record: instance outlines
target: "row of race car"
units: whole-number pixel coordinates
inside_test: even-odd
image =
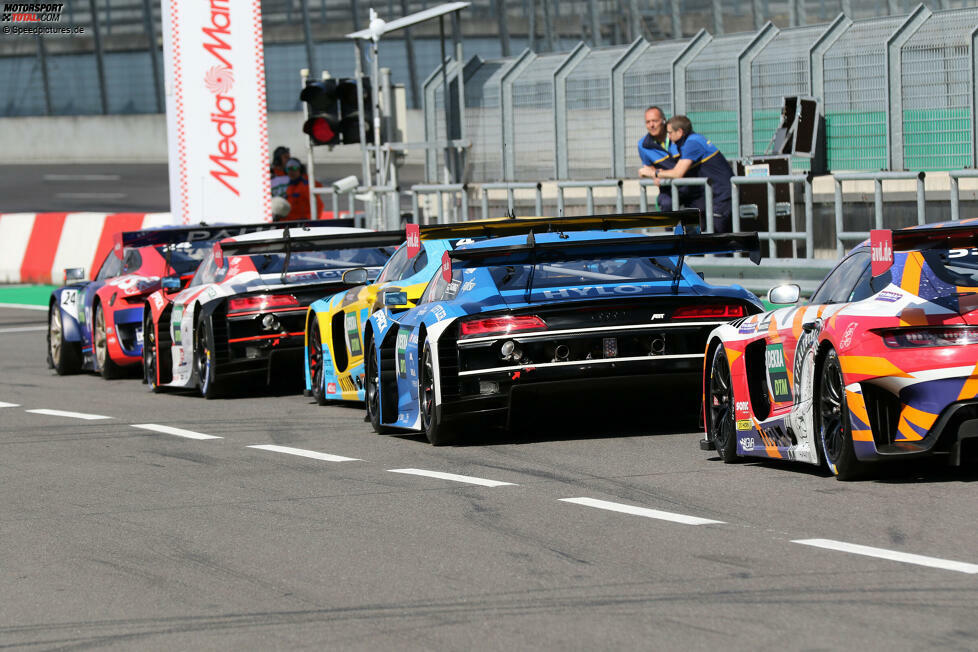
[[[67,285],[53,292],[49,310],[48,361],[59,375],[87,369],[112,379],[126,366],[141,365],[144,380],[154,392],[167,387],[193,388],[207,399],[237,390],[248,376],[271,382],[286,375],[304,375],[306,391],[319,402],[360,401],[377,433],[422,432],[433,445],[459,442],[476,429],[508,425],[514,396],[528,389],[584,393],[599,385],[663,382],[703,396],[704,450],[715,450],[725,463],[752,456],[825,464],[840,480],[860,477],[873,462],[937,455],[956,465],[978,454],[978,227],[966,221],[874,233],[839,262],[804,306],[796,284],[773,287],[767,301],[786,306],[770,311],[744,287],[710,285],[688,265],[688,255],[748,253],[755,263],[761,261],[757,234],[699,234],[695,210],[669,213],[486,220],[377,233],[341,224],[304,223],[267,231],[272,225],[168,228],[118,234],[115,247],[91,282],[80,269],[66,270]]]

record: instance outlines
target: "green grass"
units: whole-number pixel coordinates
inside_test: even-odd
[[[47,306],[52,291],[58,286],[51,285],[7,286],[0,285],[0,303],[42,306]]]

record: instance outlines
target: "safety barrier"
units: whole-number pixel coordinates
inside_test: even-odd
[[[469,215],[468,206],[468,184],[419,184],[411,187],[412,205],[413,213],[416,217],[416,221],[420,222],[419,196],[426,194],[437,194],[436,223],[444,223],[443,214],[444,195],[448,192],[454,197],[461,196],[461,211],[452,211],[452,218],[450,222],[466,221]],[[461,213],[462,219],[458,218]]]
[[[498,182],[500,183],[487,183],[481,185],[481,204],[482,218],[485,219],[490,216],[488,198],[490,191],[497,190],[507,190],[507,212],[514,215],[515,207],[515,191],[522,189],[535,189],[535,215],[543,215],[542,183]]]
[[[557,183],[557,198],[558,204],[557,213],[559,217],[565,215],[565,200],[564,193],[565,189],[578,188],[584,188],[586,192],[585,196],[586,206],[586,214],[594,214],[594,188],[609,187],[616,188],[616,212],[620,213],[624,212],[624,205],[623,184],[622,180],[596,180],[594,181],[561,181]]]
[[[842,183],[846,181],[874,181],[874,223],[876,229],[883,229],[883,180],[909,180],[916,179],[917,224],[925,224],[925,190],[924,186],[925,172],[890,172],[860,173],[838,173],[834,175],[836,244],[836,254],[842,256],[845,252],[845,241],[860,241],[869,238],[869,232],[863,231],[845,231],[843,221],[843,194]],[[957,211],[958,206],[952,194],[952,214]],[[956,183],[952,182],[956,191]]]
[[[670,186],[671,192],[672,205],[677,208],[680,204],[679,199],[679,188],[685,186],[700,186],[704,188],[704,201],[706,232],[713,232],[713,188],[708,178],[680,178],[678,179],[659,179],[659,186]],[[647,188],[656,184],[655,180],[643,179],[639,183],[640,188],[639,201],[640,211],[644,212],[648,210]]]
[[[967,170],[962,170],[952,171],[949,173],[950,179],[950,203],[951,219],[956,221],[960,219],[960,198],[959,179],[964,178],[978,178],[978,170],[972,169]]]

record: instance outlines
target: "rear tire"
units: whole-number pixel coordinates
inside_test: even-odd
[[[854,450],[843,376],[838,356],[834,349],[830,349],[825,356],[817,387],[816,403],[813,416],[818,445],[822,447],[822,454],[829,468],[840,481],[854,480],[863,476],[866,470],[864,464],[856,458]]]
[[[381,402],[379,370],[376,353],[372,341],[367,341],[364,349],[365,367],[365,404],[368,418],[374,431],[379,434],[389,434],[395,430],[383,425],[381,419]]]
[[[209,400],[219,397],[222,389],[216,379],[216,361],[214,353],[213,336],[209,321],[202,316],[198,321],[195,330],[194,360],[198,383],[198,389],[202,397]]]
[[[324,381],[325,371],[323,364],[323,349],[322,338],[317,316],[313,318],[310,328],[308,353],[309,359],[309,370],[312,394],[318,405],[323,406],[327,404]]]
[[[49,310],[49,324],[47,338],[47,359],[49,367],[55,370],[58,375],[76,374],[81,368],[81,356],[80,343],[65,341],[62,315],[58,305],[52,304]]]
[[[440,418],[435,406],[434,381],[434,370],[430,345],[425,341],[419,372],[419,405],[422,427],[429,442],[435,446],[440,446],[455,443],[458,437],[458,430],[447,426]]]
[[[102,377],[107,380],[116,379],[122,375],[122,368],[112,360],[108,350],[108,341],[105,313],[101,303],[96,305],[93,323],[93,348],[97,367]]]
[[[146,313],[143,324],[143,349],[142,353],[143,361],[143,375],[144,381],[152,392],[157,393],[161,391],[157,381],[158,373],[157,367],[158,361],[157,341],[155,327],[152,317],[147,306],[144,310]]]
[[[706,414],[707,422],[706,427],[709,438],[713,441],[716,451],[725,464],[737,461],[737,436],[733,393],[729,363],[722,343],[714,351],[710,365],[710,373],[708,384]]]

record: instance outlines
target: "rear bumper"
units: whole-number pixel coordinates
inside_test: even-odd
[[[901,441],[890,443],[882,442],[880,433],[874,431],[874,442],[854,442],[858,458],[868,461],[930,456],[946,458],[947,463],[954,466],[978,462],[978,399],[952,403],[944,408],[933,425],[923,438],[917,441]]]

